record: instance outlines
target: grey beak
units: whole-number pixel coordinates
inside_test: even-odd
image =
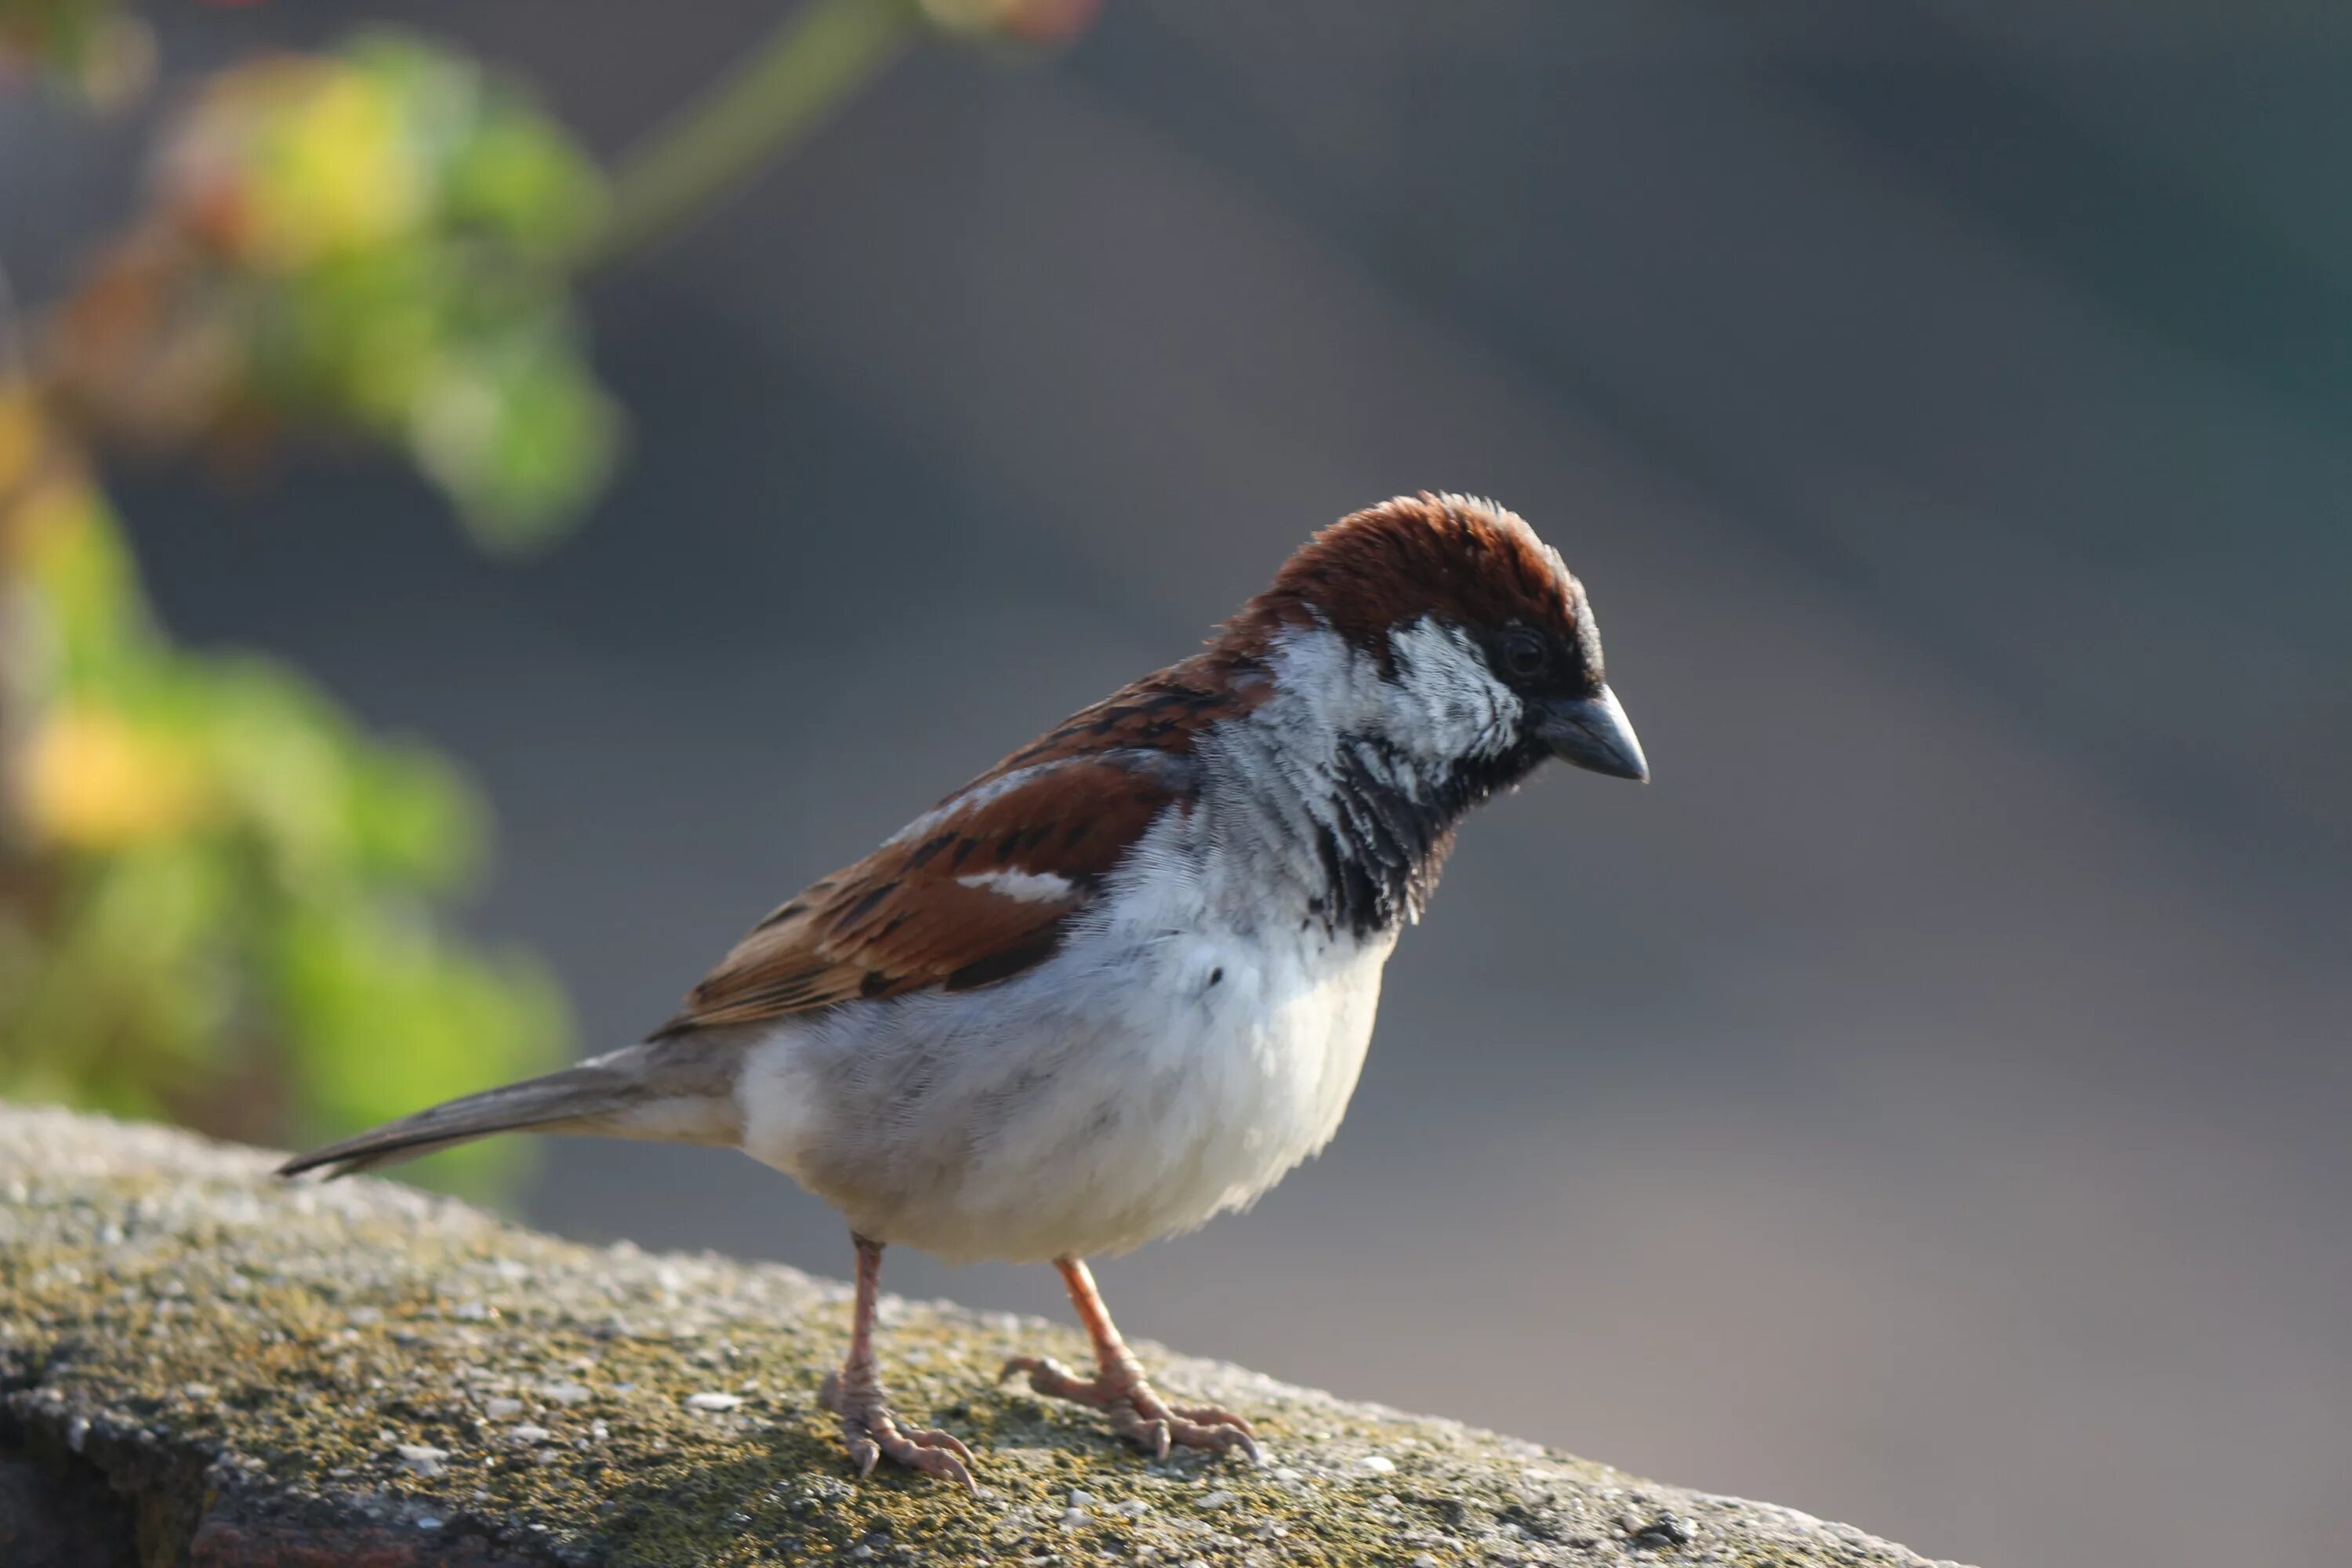
[[[1611,776],[1647,782],[1649,773],[1642,747],[1615,694],[1605,684],[1595,696],[1583,700],[1549,704],[1538,731],[1556,756],[1579,767]]]

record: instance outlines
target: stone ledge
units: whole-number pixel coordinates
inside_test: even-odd
[[[1906,1550],[1786,1509],[1666,1487],[1515,1439],[1291,1387],[1229,1365],[1166,1356],[1167,1383],[1260,1416],[1272,1458],[1265,1469],[1188,1454],[1151,1465],[1074,1414],[993,1383],[997,1363],[1017,1349],[1083,1359],[1075,1330],[940,1304],[886,1301],[895,1385],[906,1410],[955,1427],[982,1458],[982,1499],[919,1478],[884,1474],[856,1485],[814,1389],[845,1336],[846,1288],[777,1266],[579,1247],[504,1225],[464,1205],[380,1181],[286,1186],[267,1176],[270,1157],[151,1127],[0,1105],[0,1558],[16,1565],[395,1568],[404,1564],[764,1564],[839,1560],[929,1563],[1685,1564],[1809,1568],[1929,1568]]]

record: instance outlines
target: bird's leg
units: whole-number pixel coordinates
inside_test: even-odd
[[[1093,1344],[1098,1370],[1093,1378],[1081,1378],[1047,1357],[1015,1357],[1005,1363],[1000,1379],[1025,1373],[1030,1387],[1041,1394],[1080,1402],[1108,1411],[1113,1430],[1161,1460],[1174,1445],[1244,1454],[1255,1464],[1264,1459],[1248,1421],[1216,1407],[1171,1407],[1155,1391],[1110,1317],[1084,1260],[1073,1257],[1055,1260],[1072,1300]]]
[[[850,1347],[842,1369],[825,1377],[820,1395],[825,1406],[842,1416],[844,1439],[863,1479],[881,1459],[955,1480],[976,1494],[978,1490],[969,1468],[973,1457],[962,1442],[942,1429],[903,1429],[891,1411],[878,1374],[873,1342],[883,1245],[853,1233],[857,1257],[855,1312]]]

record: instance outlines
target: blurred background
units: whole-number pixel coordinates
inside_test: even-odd
[[[637,1037],[751,921],[1061,714],[1188,648],[1316,525],[1400,489],[1465,488],[1520,509],[1585,577],[1658,782],[1644,791],[1550,777],[1485,813],[1390,972],[1382,1026],[1343,1135],[1253,1212],[1101,1269],[1128,1330],[1346,1394],[1494,1426],[1673,1480],[1777,1500],[1982,1564],[2341,1563],[2352,1480],[2352,14],[2336,5],[2059,7],[2017,0],[1476,0],[814,3],[146,5],[0,3],[0,260],[16,300],[0,358],[1,724],[13,784],[0,897],[0,1086],[294,1142]],[[423,1171],[569,1235],[848,1266],[831,1211],[734,1155],[570,1142]],[[945,1269],[908,1255],[887,1281],[905,1293],[1065,1314],[1050,1270]],[[354,10],[410,34],[350,42]]]

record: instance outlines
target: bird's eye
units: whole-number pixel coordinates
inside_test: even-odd
[[[1503,658],[1507,673],[1516,678],[1531,678],[1542,672],[1548,661],[1548,651],[1542,638],[1533,632],[1523,629],[1515,629],[1506,635],[1502,644]]]

